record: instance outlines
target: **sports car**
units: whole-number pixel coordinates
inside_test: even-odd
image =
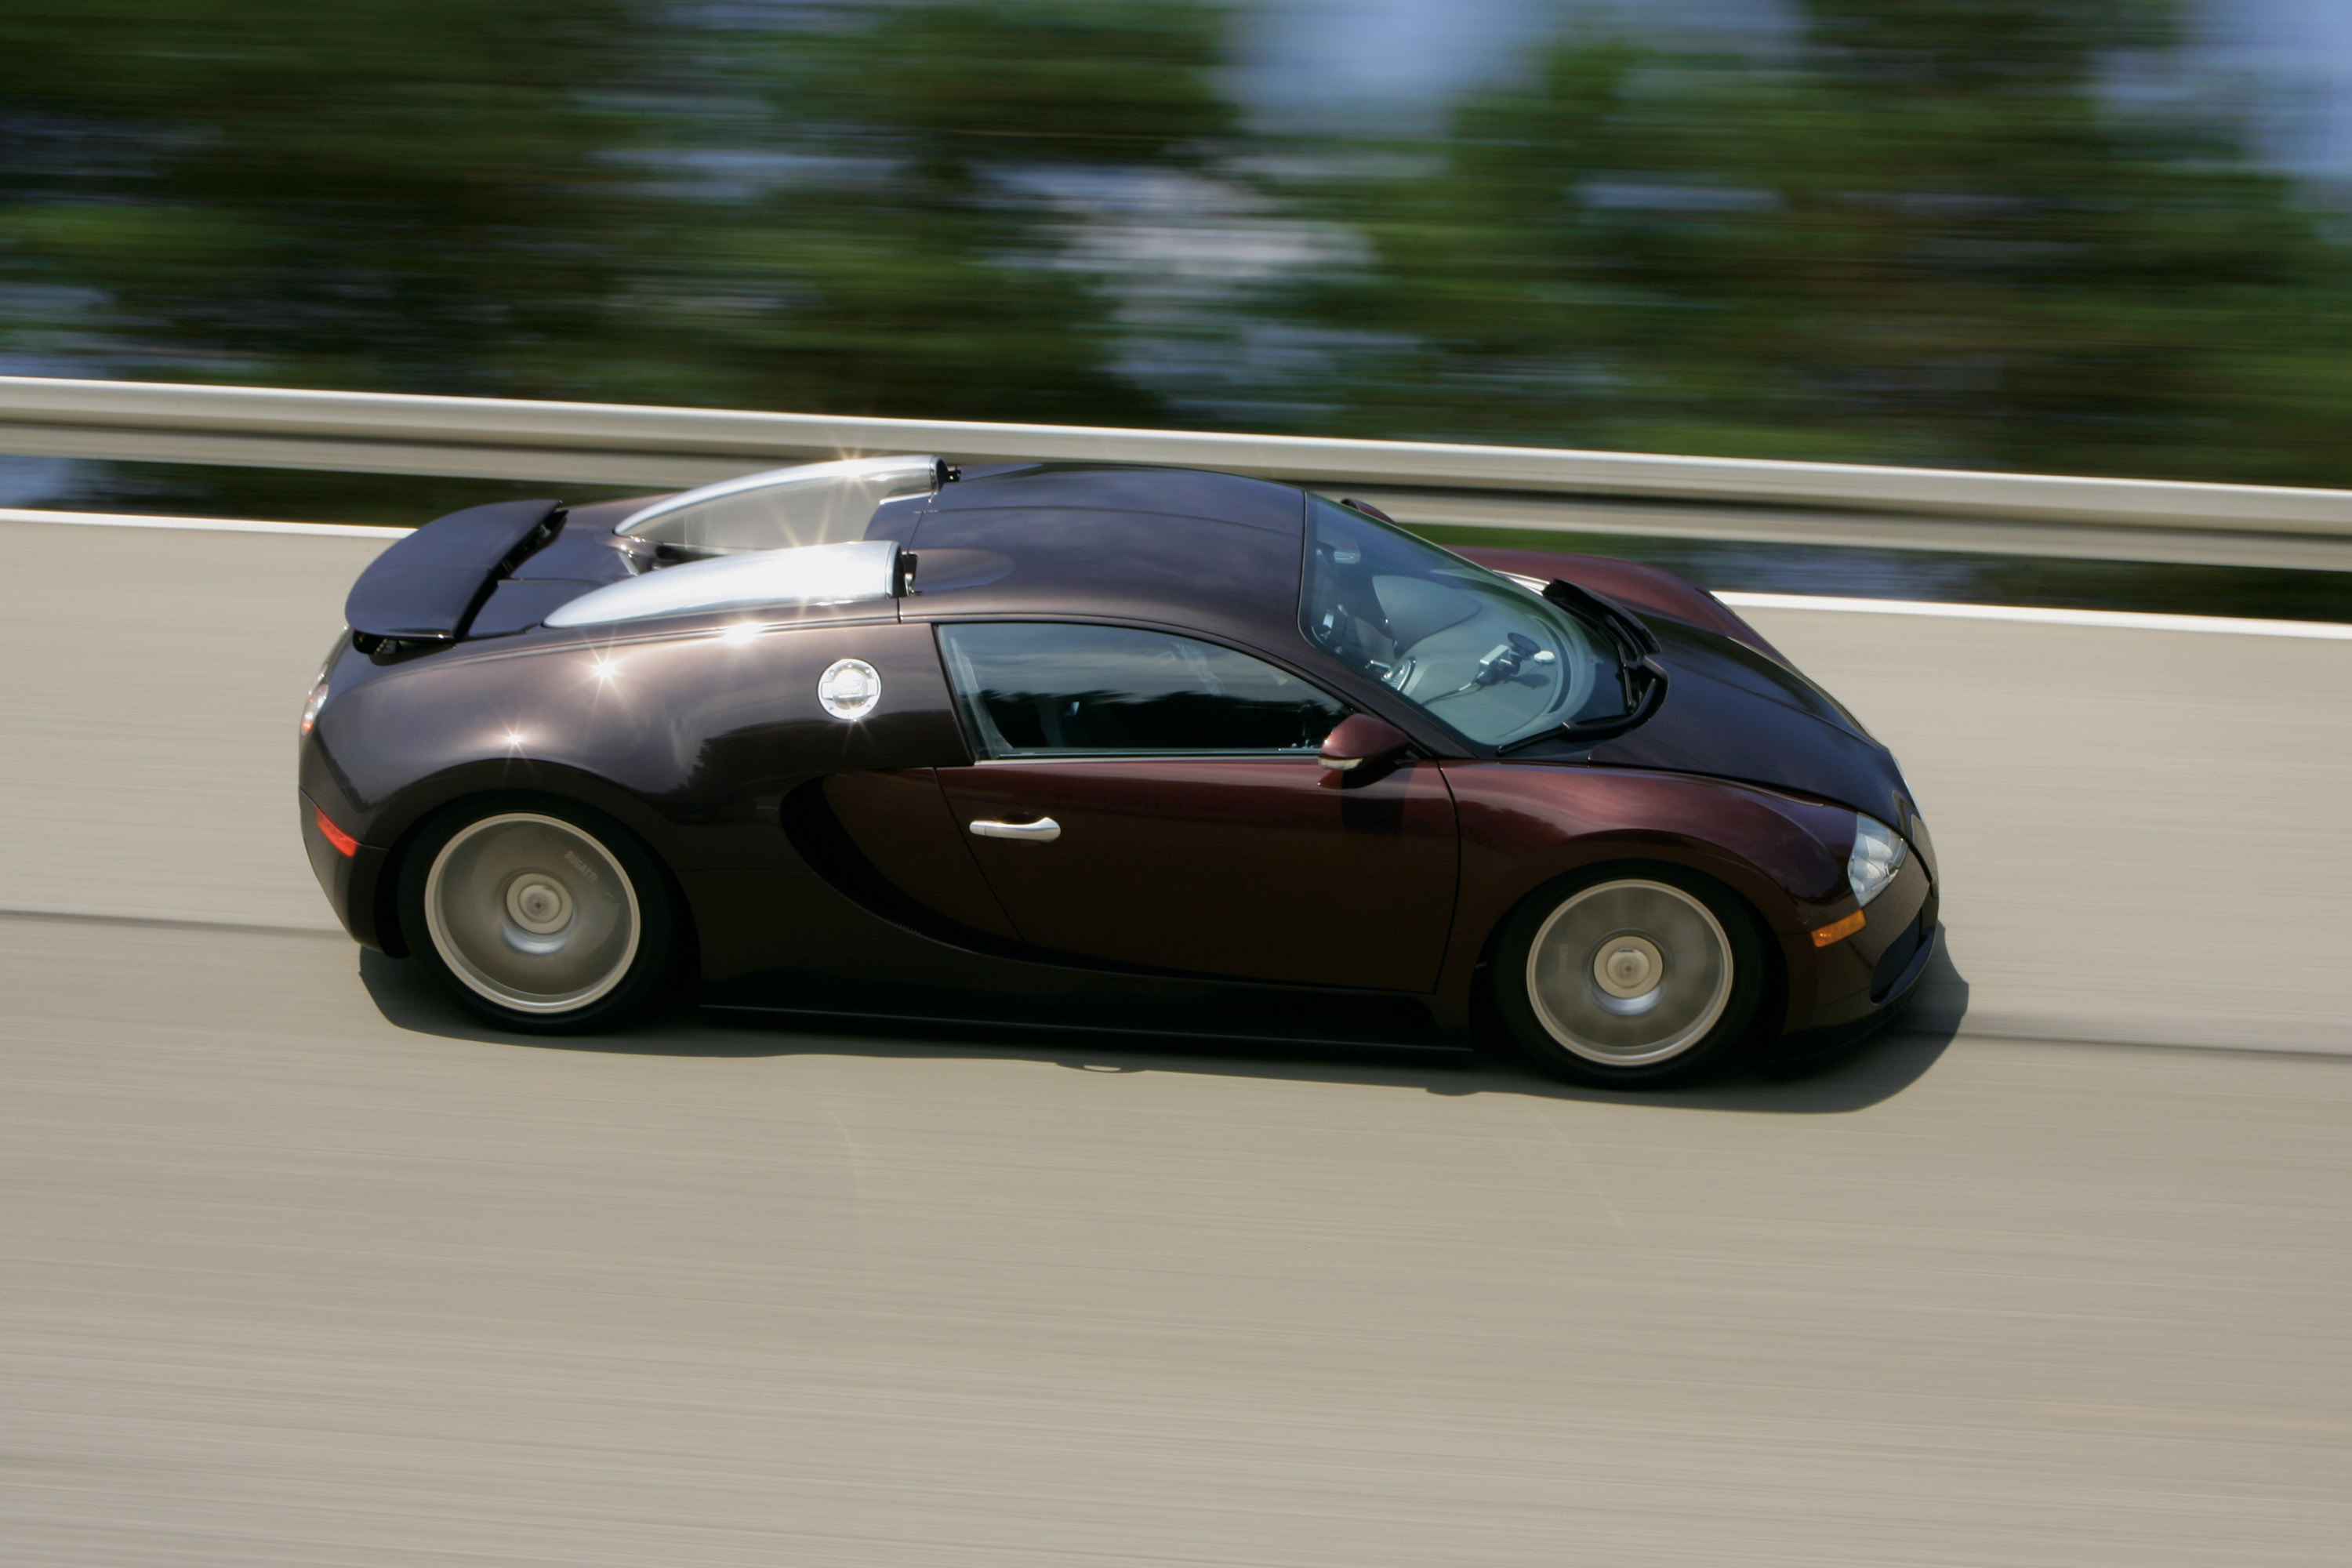
[[[1937,942],[1937,869],[1928,835],[1894,757],[1856,720],[1713,595],[1664,570],[1593,556],[1438,548],[1363,502],[1234,474],[1101,463],[954,467],[920,456],[806,464],[644,501],[507,501],[446,515],[398,540],[363,572],[299,721],[300,830],[322,888],[357,942],[413,962],[480,1018],[520,1032],[605,1031],[687,994],[708,1007],[1228,1038],[1469,1048],[1500,1041],[1557,1076],[1622,1088],[1685,1079],[1748,1052],[1782,1059],[1840,1048],[1885,1019],[1915,991]]]

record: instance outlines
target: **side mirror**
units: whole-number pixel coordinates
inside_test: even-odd
[[[1408,748],[1412,742],[1403,732],[1370,713],[1358,712],[1343,720],[1323,741],[1318,759],[1319,766],[1341,774],[1393,760]]]

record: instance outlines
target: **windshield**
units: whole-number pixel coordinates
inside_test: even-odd
[[[1311,495],[1308,499],[1309,553],[1302,592],[1300,626],[1311,642],[1341,661],[1382,681],[1474,742],[1496,748],[1536,736],[1569,722],[1619,717],[1628,707],[1622,669],[1612,647],[1569,613],[1506,578],[1350,509]]]

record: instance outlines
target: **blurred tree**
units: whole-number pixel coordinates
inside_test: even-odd
[[[949,0],[916,5],[684,7],[636,0],[341,0],[327,6],[281,0],[23,0],[0,10],[0,344],[20,363],[105,374],[331,387],[1086,422],[1155,419],[1157,401],[1112,372],[1116,301],[1063,255],[1074,219],[1040,175],[1076,165],[1111,177],[1197,161],[1234,122],[1210,74],[1223,61],[1224,14],[1195,0]],[[161,481],[190,502],[311,510],[343,480],[178,470]]]
[[[628,70],[639,24],[624,0],[340,0],[330,5],[286,0],[18,0],[0,11],[0,57],[9,61],[0,164],[0,264],[17,289],[6,325],[19,352],[77,353],[136,374],[355,388],[524,395],[593,389],[621,254],[651,216],[633,173],[606,155],[633,136],[631,122],[579,90]]]
[[[1171,408],[1118,366],[1133,312],[1079,244],[1101,195],[1178,173],[1234,183],[1237,152],[1297,151],[1246,133],[1216,85],[1231,16],[1216,0],[987,0],[683,6],[659,0],[19,0],[0,11],[0,344],[22,363],[176,378],[1085,423],[1167,422]],[[2352,390],[2352,251],[2282,178],[2254,168],[2232,124],[2170,100],[2141,103],[2127,67],[2171,44],[2175,0],[1808,0],[1801,46],[1762,62],[1575,40],[1553,49],[1527,83],[1475,96],[1437,146],[1400,145],[1422,173],[1283,192],[1369,240],[1370,266],[1329,270],[1236,322],[1234,342],[1272,345],[1244,417],[1365,434],[2352,484],[2339,429]],[[1320,344],[1325,370],[1276,385]]]
[[[709,204],[679,224],[667,268],[643,300],[690,374],[723,376],[729,402],[860,413],[1091,423],[1153,420],[1163,412],[1151,394],[1111,371],[1119,328],[1102,279],[1066,264],[1066,245],[1076,222],[1051,176],[1077,169],[1108,179],[1198,164],[1235,131],[1234,113],[1211,79],[1223,57],[1224,16],[1217,6],[1183,0],[954,0],[861,12],[853,24],[728,37],[736,79],[761,110],[700,137],[765,155],[779,173],[764,195]]]
[[[20,291],[10,325],[18,350],[80,350],[149,373],[342,387],[635,398],[918,415],[956,412],[1037,418],[1148,417],[1152,400],[1102,369],[1115,329],[1094,279],[1055,263],[1066,219],[1031,176],[1054,166],[1126,170],[1193,161],[1234,120],[1209,77],[1223,57],[1223,16],[1191,0],[1043,0],[1010,6],[970,1],[835,11],[668,13],[619,0],[349,0],[329,7],[273,0],[28,0],[0,14],[0,55],[11,62],[0,187],[0,262]]]
[[[1805,44],[1785,65],[1674,56],[1586,40],[1559,46],[1529,84],[1485,93],[1461,108],[1437,168],[1383,186],[1336,188],[1331,199],[1366,223],[1380,260],[1367,271],[1282,305],[1368,336],[1335,363],[1331,424],[1350,432],[1650,449],[2330,484],[2352,483],[2352,457],[2336,433],[2352,399],[2352,268],[2287,180],[2255,169],[2231,124],[2168,102],[2163,114],[2133,112],[2117,65],[2171,41],[2172,6],[2153,0],[1811,0]]]

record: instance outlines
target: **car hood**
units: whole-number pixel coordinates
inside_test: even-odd
[[[1704,774],[1794,791],[1853,807],[1908,831],[1915,813],[1895,760],[1842,706],[1797,671],[1747,646],[1710,631],[1662,617],[1644,618],[1661,645],[1654,661],[1667,672],[1668,689],[1657,712],[1639,728],[1593,745],[1591,763]]]

